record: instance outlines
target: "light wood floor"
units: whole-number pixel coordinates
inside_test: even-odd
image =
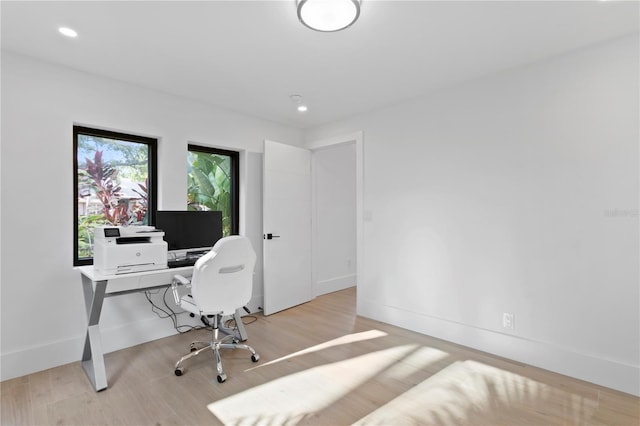
[[[350,289],[317,298],[309,303],[268,317],[260,316],[246,327],[251,345],[262,355],[259,363],[251,363],[248,352],[237,350],[223,352],[223,362],[229,379],[223,384],[218,384],[211,354],[207,353],[187,362],[184,376],[174,376],[173,365],[187,350],[191,340],[208,340],[209,331],[199,330],[154,341],[105,355],[109,388],[98,393],[93,390],[79,362],[66,365],[1,383],[1,425],[259,425],[346,425],[350,424],[397,425],[639,425],[640,400],[636,397],[475,351],[355,315],[355,289]]]

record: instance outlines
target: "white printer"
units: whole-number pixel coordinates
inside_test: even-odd
[[[152,226],[102,226],[94,229],[94,270],[104,275],[118,274],[163,269],[167,268],[167,243],[163,240],[164,232],[157,230]]]

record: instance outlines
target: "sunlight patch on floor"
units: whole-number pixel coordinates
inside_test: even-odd
[[[417,350],[418,345],[403,345],[307,369],[252,388],[208,405],[209,410],[224,424],[293,424],[314,413],[326,408],[346,394],[354,390],[373,377],[390,368],[398,360]]]
[[[350,334],[334,339],[328,341],[279,358],[275,360],[264,363],[252,368],[253,369],[265,367],[289,359],[299,356],[327,349],[333,347],[382,337],[387,336],[387,333],[377,330],[371,330],[363,332]]]
[[[435,348],[422,346],[416,348],[416,350],[408,354],[397,362],[392,365],[385,371],[380,372],[380,377],[384,379],[388,379],[405,380],[409,377],[414,376],[417,370],[433,370],[435,365],[449,357],[449,353]]]
[[[585,423],[593,414],[597,408],[597,399],[589,398],[504,370],[475,361],[468,360],[455,362],[358,421],[357,425],[402,424],[485,424],[503,420],[512,422],[519,417],[530,419],[535,416],[541,424],[555,424],[563,419],[570,418],[577,423]]]

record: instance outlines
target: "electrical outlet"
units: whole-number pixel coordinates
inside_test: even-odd
[[[503,328],[513,330],[515,327],[515,318],[514,314],[510,313],[503,313]]]

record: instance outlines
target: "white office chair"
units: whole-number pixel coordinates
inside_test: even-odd
[[[191,281],[180,275],[175,275],[172,284],[173,295],[177,305],[195,315],[213,319],[213,336],[211,342],[192,342],[191,353],[184,356],[176,363],[174,372],[178,377],[184,373],[183,362],[209,349],[213,350],[217,366],[217,379],[220,384],[227,379],[221,363],[220,349],[245,349],[251,353],[251,361],[258,362],[259,356],[252,347],[239,343],[240,339],[233,333],[219,339],[219,331],[230,332],[222,327],[223,317],[233,315],[237,309],[245,306],[252,296],[253,273],[256,260],[256,255],[248,238],[240,236],[231,236],[220,239],[209,252],[196,261]],[[180,284],[190,288],[190,294],[179,295]]]

